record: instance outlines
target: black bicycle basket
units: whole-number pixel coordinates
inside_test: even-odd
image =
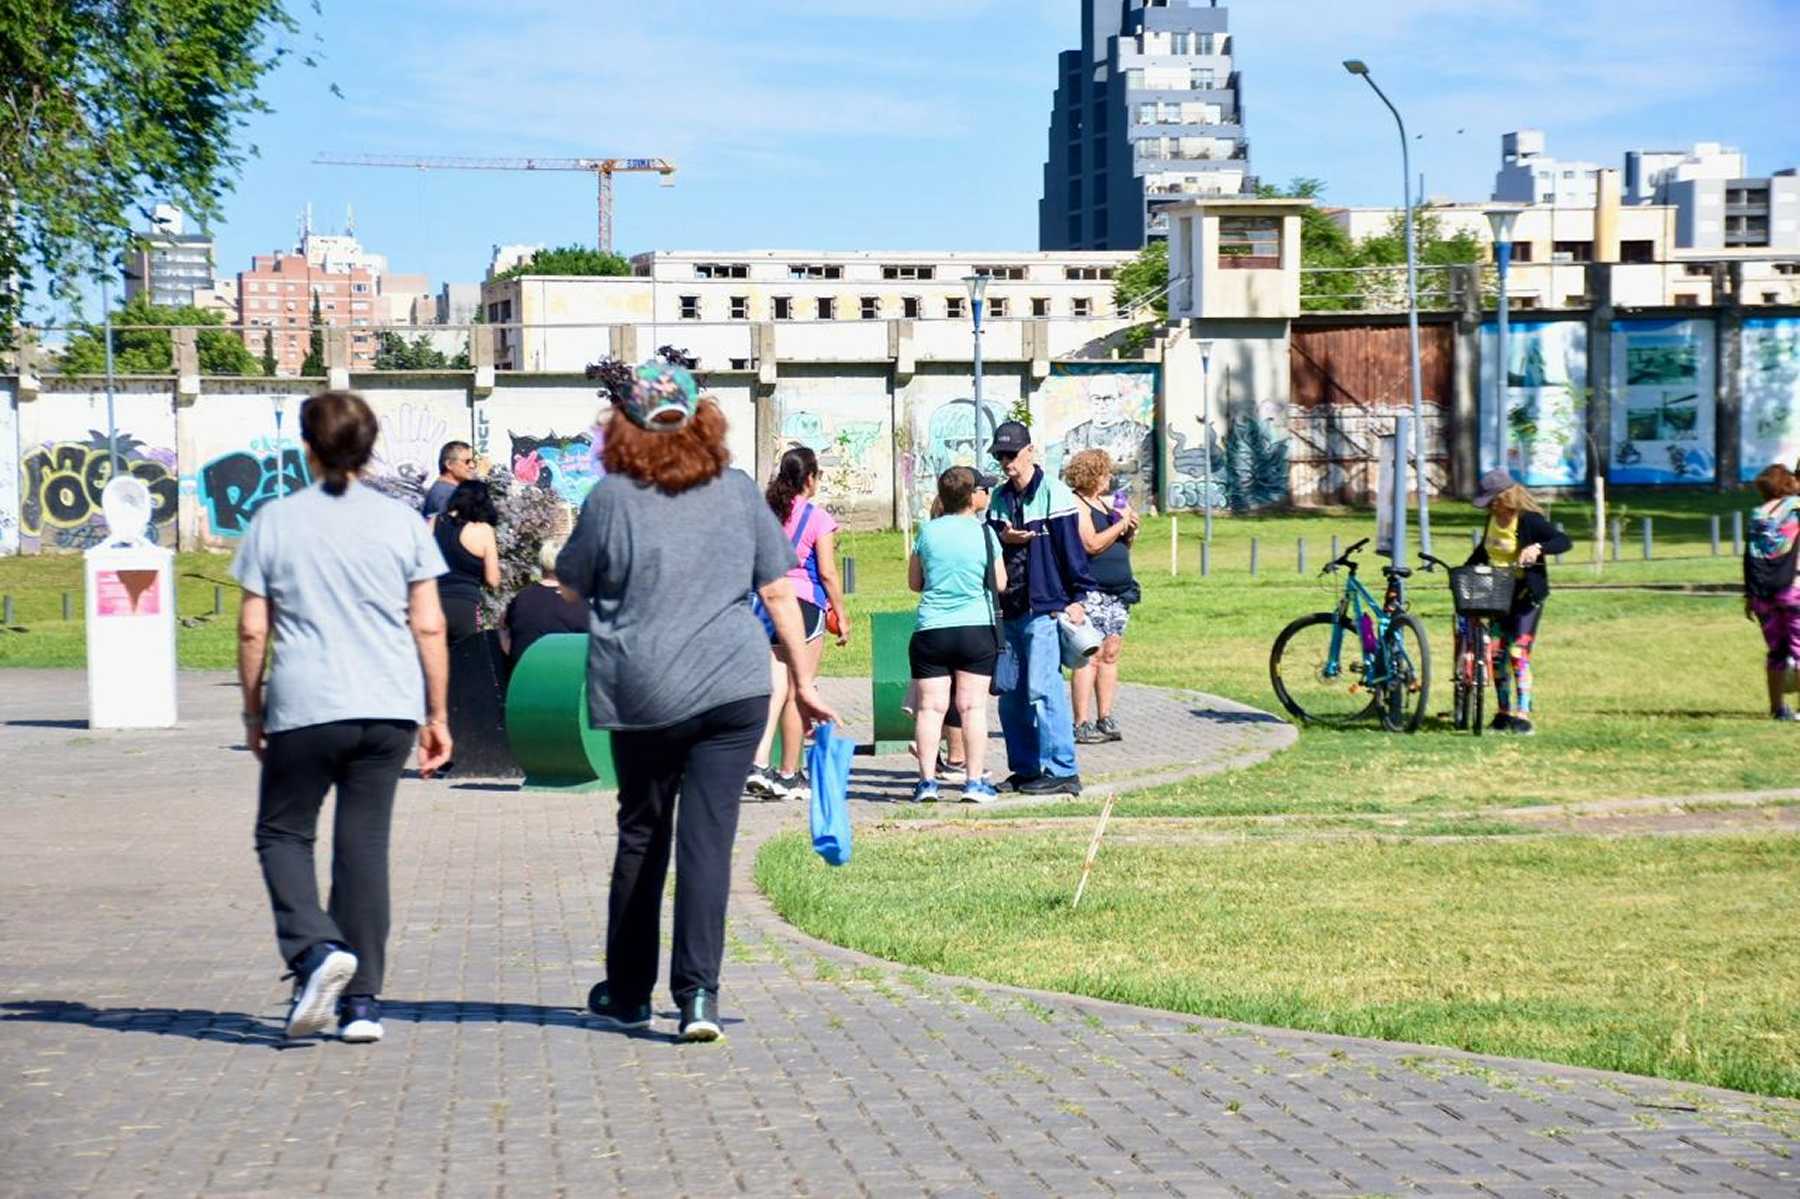
[[[1456,613],[1463,615],[1488,616],[1502,616],[1510,611],[1514,594],[1515,580],[1511,570],[1504,567],[1496,569],[1486,565],[1474,565],[1454,568],[1449,571],[1449,580]]]

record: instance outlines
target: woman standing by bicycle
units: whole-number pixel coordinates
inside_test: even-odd
[[[1495,469],[1480,476],[1474,505],[1489,511],[1484,537],[1464,565],[1487,564],[1497,568],[1510,568],[1517,582],[1511,610],[1494,623],[1499,659],[1493,671],[1497,711],[1491,726],[1494,730],[1528,736],[1535,732],[1532,719],[1533,685],[1531,658],[1549,589],[1546,557],[1570,551],[1573,542],[1552,524],[1535,498],[1504,469]]]

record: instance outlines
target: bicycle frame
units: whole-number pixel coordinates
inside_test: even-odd
[[[1332,628],[1329,656],[1323,670],[1325,678],[1337,678],[1342,676],[1341,654],[1347,621],[1356,632],[1364,652],[1361,676],[1362,685],[1372,690],[1387,682],[1390,669],[1385,648],[1394,615],[1406,612],[1405,580],[1387,568],[1387,587],[1382,601],[1378,602],[1358,577],[1356,562],[1340,560],[1349,573],[1336,608],[1337,619]],[[1372,652],[1363,641],[1365,615],[1369,621],[1368,635],[1375,643]]]

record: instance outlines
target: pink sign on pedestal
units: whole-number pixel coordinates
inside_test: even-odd
[[[160,572],[155,570],[101,570],[95,574],[96,600],[96,614],[100,617],[158,615],[161,611]]]

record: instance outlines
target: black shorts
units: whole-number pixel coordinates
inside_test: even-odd
[[[918,630],[913,635],[908,649],[913,679],[945,678],[959,671],[986,676],[993,674],[997,652],[993,626],[986,624]]]
[[[825,611],[821,607],[806,600],[797,600],[800,610],[805,641],[809,642],[823,638],[826,632],[825,621]],[[779,638],[771,634],[771,646],[779,646]]]

